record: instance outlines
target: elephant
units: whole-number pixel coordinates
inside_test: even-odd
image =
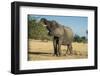
[[[69,54],[72,54],[73,49],[72,45],[73,39],[73,32],[71,28],[64,26],[58,23],[57,21],[53,20],[51,21],[44,18],[41,18],[40,20],[40,24],[41,23],[46,27],[48,31],[48,35],[51,36],[53,36],[53,42],[54,50],[54,54],[52,55],[57,56],[61,56],[61,45],[63,45],[67,46],[67,50],[65,54],[63,55],[67,55],[69,51]]]

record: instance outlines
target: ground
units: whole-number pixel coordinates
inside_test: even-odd
[[[39,40],[29,39],[29,46],[28,55],[28,59],[29,61],[44,60],[52,60],[67,59],[81,59],[88,58],[88,50],[87,43],[79,43],[75,42],[71,45],[73,45],[73,55],[65,55],[67,56],[64,55],[67,49],[67,46],[63,46],[62,44],[61,49],[61,53],[63,54],[59,57],[53,56],[53,45],[52,41],[43,41]]]

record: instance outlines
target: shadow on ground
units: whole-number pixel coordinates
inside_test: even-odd
[[[52,53],[40,52],[27,52],[30,54],[40,55],[44,54],[49,55],[50,54],[51,56]]]

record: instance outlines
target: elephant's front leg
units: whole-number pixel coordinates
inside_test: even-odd
[[[71,54],[73,54],[73,48],[71,43],[69,46],[70,55]]]
[[[54,55],[58,56],[57,51],[57,47],[56,38],[54,38],[53,41],[54,50],[54,54],[52,55],[56,56]]]
[[[58,50],[58,55],[61,56],[61,46],[62,40],[59,39],[58,42],[58,48],[57,46]]]

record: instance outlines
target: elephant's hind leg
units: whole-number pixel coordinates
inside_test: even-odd
[[[66,56],[68,54],[69,48],[67,45],[67,49],[65,54],[64,55]]]
[[[70,54],[68,55],[72,54],[72,44],[69,45],[68,43],[67,48],[65,55]]]

